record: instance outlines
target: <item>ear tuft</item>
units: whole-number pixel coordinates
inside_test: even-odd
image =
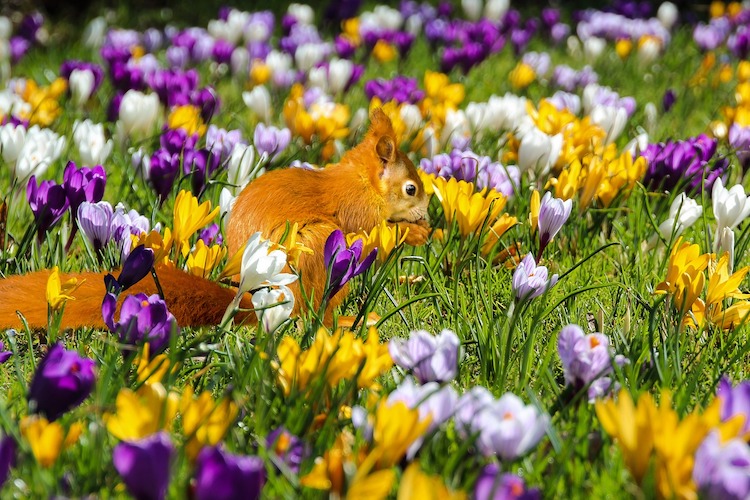
[[[377,136],[382,135],[389,135],[394,136],[394,134],[392,123],[390,119],[384,111],[380,108],[374,108],[370,115],[370,133]]]
[[[395,142],[391,136],[385,135],[379,139],[375,149],[377,154],[381,161],[384,165],[390,163],[394,162],[396,155],[396,149]]]

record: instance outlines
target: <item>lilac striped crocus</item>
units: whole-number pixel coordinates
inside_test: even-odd
[[[112,230],[113,209],[110,203],[102,201],[95,203],[85,201],[79,205],[77,212],[77,222],[83,234],[92,246],[96,254],[102,251],[113,237]]]
[[[503,473],[497,463],[490,463],[483,468],[474,485],[473,496],[473,500],[537,500],[541,498],[541,493],[537,488],[527,489],[524,480],[520,477],[514,474],[508,473]]]
[[[408,339],[392,338],[389,343],[389,352],[395,364],[410,372],[423,384],[427,382],[447,382],[453,380],[458,372],[458,364],[460,345],[457,335],[452,330],[443,330],[439,335],[433,335],[425,330],[416,330],[411,333]]]
[[[558,352],[563,366],[563,370],[566,383],[577,389],[589,385],[588,394],[590,403],[597,397],[606,394],[612,387],[612,379],[606,375],[611,374],[613,370],[609,339],[606,335],[599,333],[584,334],[583,330],[577,325],[571,324],[563,328],[558,337]],[[619,364],[624,363],[624,358],[616,356],[615,361]]]
[[[723,441],[718,430],[713,430],[703,441],[695,453],[695,460],[692,477],[698,487],[701,498],[707,498],[740,500],[750,498],[750,447],[743,439],[735,438]]]
[[[84,167],[78,168],[74,162],[69,161],[64,171],[63,178],[63,184],[72,217],[77,217],[79,208],[83,202],[96,203],[101,201],[103,197],[106,183],[106,173],[101,165],[93,167]],[[76,234],[77,226],[74,225],[69,238],[69,246]]]
[[[512,283],[512,287],[515,298],[520,303],[537,297],[556,284],[558,277],[557,273],[551,277],[548,276],[548,270],[546,266],[538,266],[533,256],[530,252],[519,264],[513,274]]]
[[[267,126],[262,123],[258,123],[254,131],[253,142],[256,149],[267,161],[274,161],[289,145],[291,141],[291,131],[287,128],[280,129],[273,126]]]
[[[725,375],[721,379],[718,386],[716,396],[721,401],[720,414],[721,420],[725,422],[737,416],[742,416],[744,423],[742,429],[741,434],[745,436],[750,436],[750,380],[746,380],[733,387],[729,378]]]
[[[113,464],[124,483],[129,493],[135,498],[139,499],[160,500],[166,498],[170,477],[171,463],[174,457],[174,447],[167,432],[163,431],[136,441],[122,442],[115,446],[112,455]]]
[[[538,218],[539,245],[538,258],[540,258],[547,246],[557,234],[570,216],[572,208],[572,200],[564,200],[552,197],[551,193],[546,192],[540,203]]]

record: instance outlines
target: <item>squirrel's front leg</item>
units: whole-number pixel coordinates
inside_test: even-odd
[[[395,223],[389,223],[390,226],[397,226],[401,235],[408,229],[406,236],[405,242],[410,245],[415,246],[419,246],[425,244],[430,233],[431,229],[427,221],[424,219],[413,223],[404,221]]]

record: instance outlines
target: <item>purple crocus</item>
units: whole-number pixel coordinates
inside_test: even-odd
[[[212,224],[203,229],[199,233],[199,238],[208,246],[215,245],[219,245],[223,244],[223,237],[221,233],[219,225],[213,222]]]
[[[98,165],[94,167],[82,167],[79,169],[73,161],[69,161],[64,171],[63,178],[63,184],[72,217],[76,217],[80,206],[83,202],[96,203],[102,201],[106,183],[106,174],[102,166]],[[70,245],[78,227],[74,225],[70,235],[68,247]]]
[[[740,414],[744,419],[741,435],[750,435],[750,380],[746,380],[733,387],[729,378],[725,374],[721,379],[718,386],[716,397],[721,400],[720,417],[722,421],[726,421]]]
[[[556,284],[559,275],[555,274],[550,278],[548,276],[548,270],[546,266],[538,266],[532,254],[530,252],[519,264],[513,274],[512,283],[512,288],[517,301],[523,302],[537,297]]]
[[[678,141],[670,141],[648,145],[642,154],[648,161],[648,167],[643,182],[651,189],[661,189],[671,191],[680,184],[687,182],[688,192],[695,192],[700,191],[704,185],[710,191],[715,180],[725,173],[729,161],[725,158],[714,159],[719,141],[702,134],[698,136]]]
[[[15,466],[16,458],[17,445],[13,437],[6,435],[0,437],[0,489],[9,477],[11,468]]]
[[[149,296],[143,293],[128,296],[124,299],[120,312],[119,322],[115,323],[114,318],[117,303],[117,299],[113,293],[107,293],[102,304],[102,315],[105,323],[112,332],[118,334],[119,340],[122,344],[137,345],[146,342],[150,344],[151,352],[158,353],[164,350],[169,344],[173,328],[178,335],[179,328],[173,315],[168,311],[166,303],[156,294]]]
[[[197,88],[199,77],[196,69],[192,69],[185,71],[178,69],[170,69],[168,70],[159,70],[151,72],[147,78],[147,85],[158,95],[161,102],[168,107],[183,105],[190,103],[190,96]]]
[[[665,113],[669,112],[676,101],[676,95],[673,89],[667,89],[663,97],[662,102],[662,108]]]
[[[693,479],[697,485],[702,498],[731,499],[747,499],[750,495],[750,446],[743,440],[735,438],[722,442],[719,431],[715,430],[708,434],[696,451],[693,472]]]
[[[11,351],[4,351],[5,347],[4,343],[0,340],[0,364],[4,363],[12,356],[13,352]]]
[[[425,330],[417,330],[412,332],[408,339],[393,337],[389,343],[389,352],[395,364],[410,372],[423,384],[427,382],[447,382],[453,380],[458,372],[458,364],[460,341],[454,332],[446,329],[437,335],[433,335]]]
[[[558,351],[563,367],[565,382],[578,390],[587,384],[591,384],[588,391],[589,401],[592,402],[599,396],[607,393],[612,388],[612,380],[605,375],[612,373],[612,363],[609,338],[605,335],[600,333],[593,333],[586,335],[578,325],[570,324],[562,329],[558,338]],[[625,359],[620,356],[615,358],[616,362],[623,363]]]
[[[729,145],[734,151],[744,171],[750,166],[750,127],[745,127],[733,122],[729,129],[728,136]]]
[[[324,261],[325,265],[330,271],[330,276],[329,289],[327,298],[329,299],[339,292],[350,279],[366,271],[373,262],[377,254],[377,249],[373,249],[360,263],[360,259],[363,247],[363,243],[361,239],[356,240],[348,249],[342,231],[337,229],[329,235],[324,248]]]
[[[267,126],[262,123],[258,123],[254,132],[254,146],[259,153],[270,161],[274,161],[287,147],[290,143],[291,139],[291,131],[287,128],[279,129],[273,126]]]
[[[169,196],[180,169],[180,155],[175,153],[170,153],[166,150],[162,148],[156,150],[150,158],[149,173],[149,180],[159,198],[162,203]]]
[[[515,474],[507,473],[502,473],[498,464],[494,463],[490,463],[484,467],[474,485],[473,498],[476,500],[536,500],[541,498],[540,492],[537,488],[527,489],[524,480]]]
[[[201,118],[204,122],[208,123],[216,112],[219,110],[221,103],[217,93],[211,86],[207,87],[204,87],[193,92],[190,97],[190,102],[200,109]]]
[[[124,291],[136,284],[150,272],[154,265],[154,251],[144,245],[139,245],[129,253],[123,264],[122,269],[116,280],[118,293]]]
[[[160,500],[165,498],[169,484],[171,463],[174,456],[174,448],[167,432],[162,431],[137,441],[122,442],[115,446],[112,456],[114,466],[124,483],[129,493],[137,499]]]
[[[217,446],[204,447],[196,459],[195,474],[195,487],[194,492],[196,500],[228,500],[237,498],[252,499],[259,499],[266,479],[266,473],[263,461],[260,457],[234,455]]]
[[[24,38],[19,36],[12,36],[9,41],[11,60],[12,63],[16,63],[27,53],[31,46],[30,42]]]
[[[82,403],[92,391],[95,384],[95,362],[91,359],[82,357],[75,351],[65,349],[62,343],[56,342],[49,350],[38,366],[31,382],[28,393],[28,399],[32,412],[44,414],[50,421],[56,420],[66,412]]]
[[[27,185],[27,199],[30,207],[34,215],[37,232],[38,242],[41,244],[47,231],[59,221],[68,209],[69,204],[65,189],[63,185],[59,185],[50,180],[43,181],[37,186],[36,177],[32,175]]]
[[[296,474],[299,473],[300,467],[302,462],[308,454],[304,441],[297,436],[291,433],[282,426],[277,428],[268,435],[266,441],[267,448],[277,455],[290,470]]]
[[[552,197],[551,193],[547,192],[543,197],[540,203],[540,207],[538,217],[538,227],[540,242],[537,258],[540,259],[543,252],[549,243],[556,235],[570,216],[572,208],[572,200],[564,200]]]
[[[110,203],[102,201],[95,203],[85,201],[79,205],[77,212],[77,222],[83,234],[93,247],[95,253],[97,254],[103,250],[112,238],[112,229],[113,209]]]
[[[240,129],[228,130],[220,128],[213,124],[208,127],[206,134],[206,148],[211,151],[211,154],[219,159],[221,164],[231,155],[232,151],[236,145],[243,142],[242,133]]]

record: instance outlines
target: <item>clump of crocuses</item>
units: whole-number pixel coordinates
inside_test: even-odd
[[[347,282],[356,276],[366,271],[373,262],[377,254],[377,249],[372,250],[360,263],[363,247],[363,243],[361,239],[356,240],[350,247],[347,247],[345,239],[341,230],[335,230],[327,239],[324,249],[324,261],[326,266],[330,271],[330,278],[327,298],[331,298],[342,289]]]
[[[702,134],[685,140],[670,141],[648,145],[642,154],[648,161],[648,168],[643,183],[651,189],[661,189],[670,191],[681,184],[686,183],[689,191],[693,192],[700,191],[704,185],[708,191],[712,188],[714,181],[724,173],[728,166],[728,159],[715,157],[718,141]]]
[[[571,324],[562,329],[558,338],[558,352],[563,366],[563,370],[566,383],[579,390],[588,384],[588,397],[590,402],[599,397],[608,393],[612,388],[613,384],[611,379],[608,375],[613,371],[613,361],[609,338],[601,333],[584,334],[583,330],[577,325]],[[624,363],[624,357],[618,356],[613,359],[618,364]]]
[[[168,311],[166,303],[156,294],[149,296],[143,293],[127,296],[123,301],[120,313],[119,322],[115,323],[114,316],[117,300],[114,294],[108,293],[105,297],[102,307],[102,315],[105,323],[111,331],[117,334],[121,343],[129,345],[138,345],[145,342],[149,342],[152,353],[159,353],[169,346],[172,331],[179,332],[175,317]]]
[[[75,351],[65,349],[62,343],[58,342],[51,346],[49,350],[38,366],[30,385],[28,393],[28,399],[32,412],[43,414],[48,420],[53,421],[59,418],[65,413],[81,404],[88,396],[94,388],[96,377],[94,369],[96,363],[91,359],[82,357]]]
[[[395,364],[406,370],[410,371],[422,384],[429,382],[447,382],[452,380],[457,376],[460,343],[456,334],[450,330],[443,330],[439,335],[433,335],[425,330],[418,330],[411,333],[408,339],[393,337],[389,343],[389,352]]]

